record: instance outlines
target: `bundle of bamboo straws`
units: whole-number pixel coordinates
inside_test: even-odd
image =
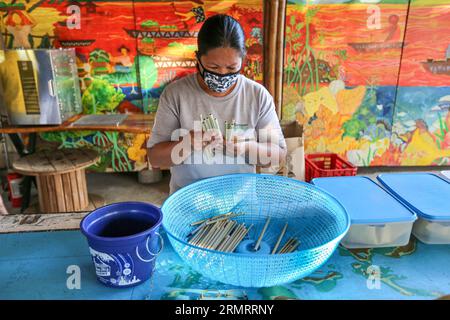
[[[229,213],[218,215],[208,219],[201,220],[191,223],[191,226],[199,226],[188,235],[190,244],[204,248],[225,252],[233,252],[247,235],[253,226],[251,224],[247,229],[244,223],[240,224],[230,219],[239,216],[243,215],[243,213],[235,213],[229,212]],[[276,243],[271,253],[272,254],[278,253],[279,254],[289,253],[296,250],[300,243],[296,238],[292,237],[288,239],[281,249],[277,253],[277,250],[284,236],[288,226],[287,222],[278,238]],[[254,247],[255,253],[259,248],[260,244],[266,231],[270,221],[270,217],[269,216]]]
[[[211,114],[208,115],[208,117],[204,118],[202,114],[200,114],[200,118],[202,125],[202,130],[205,131],[211,130],[215,130],[219,131],[222,136],[223,136],[218,120],[218,119]],[[236,136],[233,135],[233,133],[236,128],[236,122],[234,118],[231,122],[227,122],[226,120],[224,125],[225,127],[225,140],[230,141],[232,138],[234,142],[242,142],[247,141],[254,140],[254,138],[250,138],[240,139]]]
[[[242,215],[243,214],[232,214],[231,212],[226,214],[216,216],[212,218],[198,221],[191,224],[191,226],[199,226],[188,235],[188,237],[192,236],[189,242],[190,244],[209,249],[232,253],[249,232],[253,225],[250,225],[247,229],[244,223],[240,224],[235,221],[228,219],[235,217]]]

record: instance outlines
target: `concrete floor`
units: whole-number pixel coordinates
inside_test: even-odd
[[[170,176],[169,172],[164,172],[163,179],[159,182],[151,184],[141,184],[138,182],[137,173],[91,173],[87,175],[87,180],[89,193],[94,193],[104,197],[106,203],[109,203],[125,201],[139,201],[150,202],[156,205],[161,205],[168,196],[169,194],[169,184]]]

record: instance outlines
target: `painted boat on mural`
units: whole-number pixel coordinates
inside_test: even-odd
[[[349,47],[350,46],[354,49],[359,52],[376,52],[389,50],[394,49],[400,49],[404,46],[406,46],[406,43],[400,42],[362,42],[354,43],[348,43]]]
[[[195,38],[198,36],[198,32],[196,31],[181,30],[175,31],[162,31],[161,29],[158,31],[152,31],[141,29],[143,30],[133,29],[128,29],[124,28],[124,29],[131,37],[140,39],[145,38]]]
[[[95,42],[95,40],[59,40],[60,45],[65,48],[66,47],[85,47],[89,46]]]
[[[439,74],[450,75],[450,44],[447,48],[446,53],[446,59],[444,60],[439,60],[427,59],[427,61],[422,63],[426,70],[434,74]]]
[[[437,60],[429,59],[425,62],[422,62],[422,64],[425,68],[428,71],[434,74],[439,74],[450,75],[450,59],[444,60]]]

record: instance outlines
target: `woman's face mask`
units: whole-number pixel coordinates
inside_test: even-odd
[[[201,62],[198,56],[198,61],[204,71],[202,73],[198,67],[199,72],[204,81],[210,90],[219,93],[223,93],[229,90],[236,82],[241,71],[238,71],[233,73],[223,74],[219,74],[206,69]]]

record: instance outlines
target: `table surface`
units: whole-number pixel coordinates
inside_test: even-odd
[[[339,247],[325,265],[309,276],[289,284],[268,288],[245,288],[229,286],[207,279],[184,264],[173,250],[166,237],[166,246],[157,260],[155,272],[151,279],[137,287],[124,289],[107,288],[97,281],[89,253],[87,242],[79,230],[51,232],[21,233],[0,235],[0,299],[132,299],[136,300],[181,299],[293,299],[433,299],[450,293],[450,245],[426,245],[419,242],[413,237],[408,245],[404,247],[350,250]],[[81,270],[81,288],[69,290],[66,285],[75,265]],[[369,267],[379,268],[381,275],[379,284],[369,289],[367,277]]]
[[[99,158],[97,151],[86,149],[62,149],[60,150],[43,150],[21,158],[14,161],[13,167],[16,172],[26,175],[56,174],[60,174],[84,168],[89,166],[97,162]]]
[[[36,133],[60,131],[82,131],[86,130],[101,131],[111,131],[135,133],[143,133],[150,134],[153,126],[154,114],[128,114],[128,116],[119,126],[109,125],[76,126],[72,126],[74,122],[86,115],[77,115],[60,125],[30,126],[7,125],[0,128],[0,133],[8,134],[17,133]]]

